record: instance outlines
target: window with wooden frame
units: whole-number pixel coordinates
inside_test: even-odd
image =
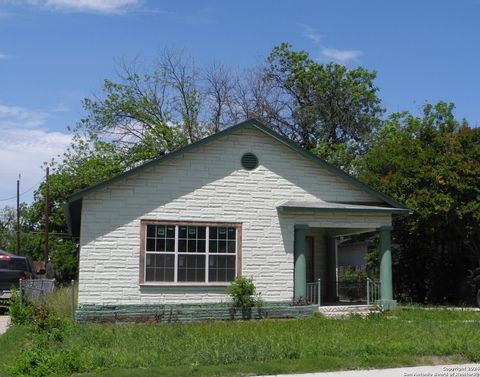
[[[188,222],[160,221],[141,220],[140,284],[209,284],[225,284],[231,282],[240,274],[241,256],[241,223]]]

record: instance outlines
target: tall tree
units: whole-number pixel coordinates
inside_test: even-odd
[[[273,49],[267,59],[267,65],[261,72],[262,82],[256,81],[257,85],[251,89],[254,106],[253,113],[282,134],[292,139],[308,150],[314,150],[323,157],[327,157],[342,144],[344,150],[353,154],[363,153],[366,139],[380,124],[380,118],[383,113],[377,87],[374,83],[377,74],[360,67],[351,69],[335,63],[321,64],[312,59],[306,51],[293,51],[288,43],[283,43]]]
[[[399,113],[391,115],[371,145],[359,168],[361,179],[404,203],[413,211],[412,215],[396,219],[393,236],[396,247],[394,253],[395,286],[398,294],[420,302],[458,301],[465,292],[461,292],[468,269],[476,268],[480,262],[479,248],[475,248],[480,230],[480,128],[471,128],[464,122],[457,121],[453,114],[454,105],[440,102],[435,105],[424,105],[422,116],[414,116],[408,113]]]

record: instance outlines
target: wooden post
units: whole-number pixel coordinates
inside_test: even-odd
[[[75,321],[75,280],[72,280],[71,283],[71,290],[72,294],[71,301],[71,315],[72,321]]]
[[[49,240],[49,190],[48,185],[49,171],[49,167],[46,168],[45,190],[45,224],[44,229],[45,235],[44,256],[44,260],[45,270],[46,270],[48,262],[48,258],[49,252],[48,248]]]
[[[20,255],[20,206],[19,207],[20,200],[20,175],[17,181],[17,206],[16,210],[17,218],[16,240],[16,255]]]
[[[20,305],[23,305],[23,292],[22,283],[22,279],[19,279],[19,301]]]

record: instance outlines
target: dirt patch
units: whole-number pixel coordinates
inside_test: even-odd
[[[441,356],[437,356],[422,356],[417,358],[417,365],[442,365],[457,364],[461,364],[471,362],[469,359],[461,355]]]

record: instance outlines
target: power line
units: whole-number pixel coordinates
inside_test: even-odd
[[[44,180],[44,176],[32,186],[28,189],[22,192],[19,196],[22,196],[27,193],[33,189]],[[5,201],[11,200],[16,198],[17,196],[15,195],[13,196],[8,198],[2,199],[0,199],[0,202]]]

